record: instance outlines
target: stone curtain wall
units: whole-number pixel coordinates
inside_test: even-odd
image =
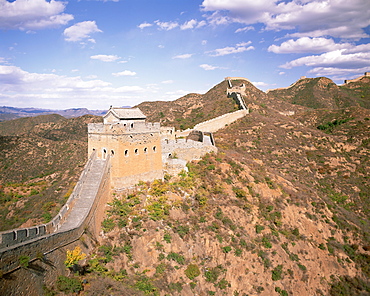
[[[57,215],[48,223],[27,228],[22,228],[10,230],[8,231],[0,232],[0,253],[3,248],[10,247],[14,245],[46,235],[55,232],[63,221],[64,221],[75,199],[81,194],[81,190],[82,186],[86,179],[86,174],[90,169],[93,161],[96,157],[96,154],[93,154],[89,159],[85,166],[83,171],[72,193],[65,204],[61,209]]]
[[[78,199],[80,195],[84,194],[82,187],[88,176],[95,159],[94,155],[88,161],[78,183],[75,188],[74,192],[68,200],[66,205],[62,209],[60,213],[48,224],[34,227],[27,229],[22,229],[14,230],[17,234],[22,233],[18,240],[10,241],[6,234],[6,238],[3,242],[5,246],[0,249],[0,270],[4,273],[10,272],[19,268],[19,256],[27,256],[32,260],[36,258],[41,254],[47,254],[56,250],[61,247],[68,245],[79,239],[86,229],[95,234],[100,230],[100,223],[103,216],[104,205],[107,201],[110,190],[110,172],[109,159],[106,160],[102,171],[101,171],[97,180],[96,195],[91,207],[85,209],[81,219],[75,223],[71,223],[71,227],[62,231],[57,231],[63,224],[68,222],[68,215],[73,209],[72,207],[65,211],[63,215],[61,214],[62,210]],[[26,240],[24,234],[27,230],[29,234],[36,232],[33,229],[38,227],[44,230],[44,225],[46,229],[45,232],[41,231],[38,236],[29,236]]]
[[[199,130],[205,132],[215,132],[224,127],[243,117],[249,113],[249,111],[247,110],[239,110],[232,113],[225,114],[216,118],[203,122],[194,126],[194,130]]]

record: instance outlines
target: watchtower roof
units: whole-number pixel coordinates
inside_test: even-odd
[[[146,117],[139,108],[122,108],[110,107],[109,111],[102,117],[105,119],[111,116],[115,117],[118,120],[144,120],[147,118]]]

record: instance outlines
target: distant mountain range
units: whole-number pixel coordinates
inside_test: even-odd
[[[62,116],[66,118],[72,118],[82,116],[88,114],[100,116],[104,115],[106,112],[106,110],[90,110],[86,108],[76,108],[61,110],[46,109],[34,108],[21,108],[6,106],[0,106],[0,121],[3,121],[15,119],[23,117],[31,117],[40,115],[53,114],[57,114]]]

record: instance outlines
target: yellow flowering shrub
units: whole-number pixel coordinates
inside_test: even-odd
[[[82,252],[81,248],[78,246],[77,246],[73,249],[75,250],[67,250],[67,254],[65,262],[64,262],[67,268],[69,268],[76,264],[81,260],[85,259],[86,258],[86,254]]]

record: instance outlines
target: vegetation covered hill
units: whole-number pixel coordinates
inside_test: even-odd
[[[238,110],[238,106],[232,98],[228,98],[226,94],[227,82],[223,81],[215,86],[204,95],[192,93],[187,95],[174,101],[166,102],[144,102],[136,106],[142,110],[147,116],[147,120],[151,122],[161,122],[162,125],[169,126],[174,126],[177,130],[190,128],[199,123],[216,117],[226,113],[232,112]]]
[[[347,86],[338,87],[331,79],[323,77],[317,78],[304,78],[299,80],[289,87],[290,88],[272,90],[268,92],[268,97],[286,101],[292,104],[296,104],[312,108],[325,108],[332,109],[343,108],[351,106],[359,106],[360,102],[356,97],[354,92]],[[361,105],[365,107],[362,103]]]
[[[314,295],[368,295],[370,291],[370,212],[369,203],[370,111],[353,102],[344,108],[328,104],[325,109],[311,109],[263,95],[246,99],[253,112],[214,134],[219,152],[188,164],[189,171],[175,176],[166,176],[165,180],[139,184],[135,192],[114,192],[115,200],[107,207],[107,216],[103,223],[102,243],[88,259],[85,266],[85,275],[73,278],[78,281],[87,280],[88,284],[83,287],[85,295]],[[295,116],[284,116],[286,110],[296,110]],[[325,98],[322,92],[323,101],[331,101],[331,93]],[[152,105],[152,115],[160,111]]]
[[[0,231],[23,226],[28,226],[47,222],[57,213],[72,191],[75,183],[78,179],[87,159],[87,123],[100,120],[101,118],[89,115],[72,119],[66,119],[59,115],[43,115],[37,117],[23,118],[0,123]]]
[[[370,109],[370,99],[369,101],[370,93],[370,77],[368,76],[364,76],[366,77],[362,77],[359,81],[353,82],[348,83],[341,86],[340,87],[340,88],[343,92],[348,93],[353,97],[357,99],[356,100],[361,107],[365,108]]]
[[[370,98],[367,92],[370,83],[364,80],[355,85],[337,86],[325,78],[299,81],[289,89],[263,93],[247,81],[234,82],[246,84],[246,101],[252,112],[248,115],[214,134],[219,151],[188,164],[188,171],[149,183],[140,182],[134,191],[127,192],[121,191],[113,192],[113,202],[108,205],[100,244],[81,266],[80,274],[61,277],[55,285],[45,287],[46,293],[53,294],[84,290],[81,295],[312,295],[370,295],[370,209],[369,204],[370,110],[365,107]],[[173,102],[152,102],[139,105],[150,121],[159,121],[163,124],[183,129],[200,122],[237,109],[235,102],[226,96],[227,82],[223,81],[204,95],[190,94]],[[35,141],[32,146],[20,146],[11,136],[6,153],[15,153],[10,146],[37,149],[39,142],[50,144],[47,155],[51,155],[52,143],[70,143],[82,148],[87,144],[78,140],[83,133],[82,124],[96,119],[91,117],[84,117],[71,121],[62,120],[56,123],[40,123],[31,131]],[[68,163],[65,167],[57,168],[54,174],[65,172]],[[65,158],[77,159],[71,151]],[[13,206],[19,202],[14,199],[6,205]],[[81,134],[74,129],[74,122],[80,127]],[[73,149],[59,150],[61,155]],[[52,175],[47,174],[39,180],[45,180]]]

